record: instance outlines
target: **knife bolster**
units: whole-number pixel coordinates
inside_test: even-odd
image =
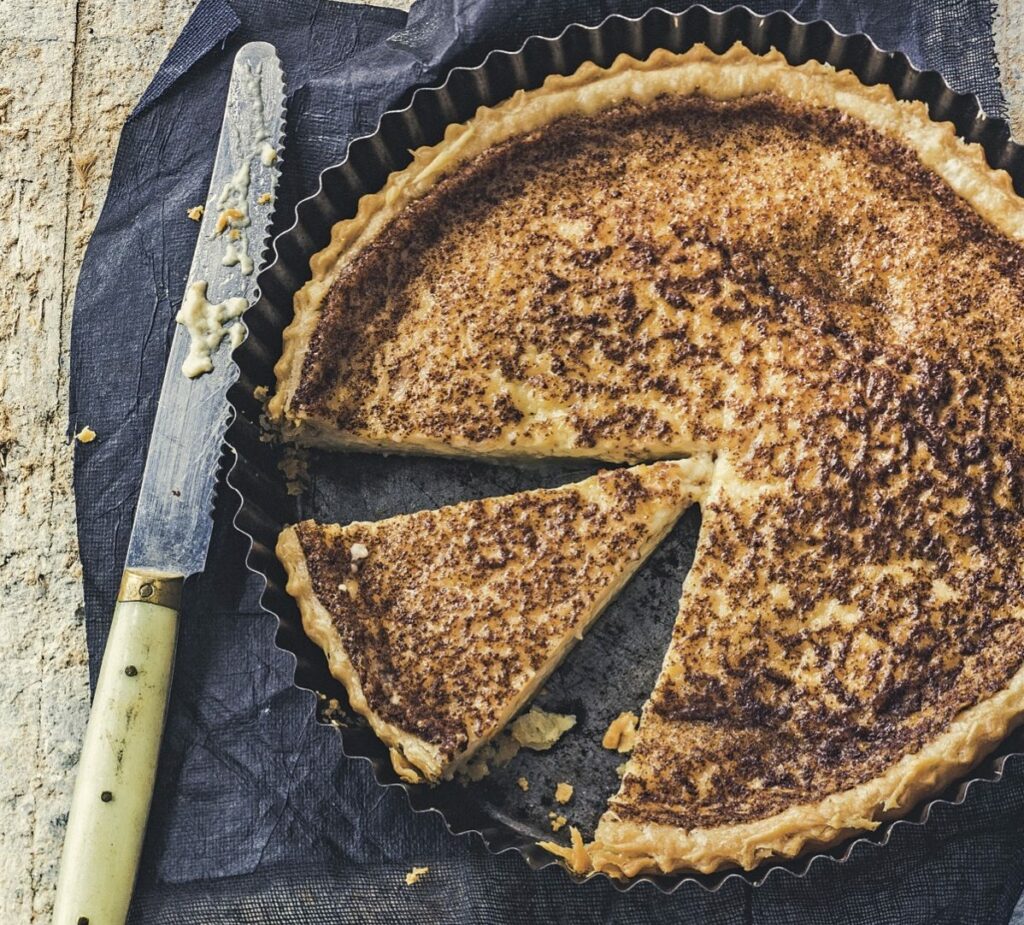
[[[140,602],[159,605],[177,611],[180,606],[183,582],[183,576],[142,569],[126,568],[123,573],[117,597],[117,602]]]

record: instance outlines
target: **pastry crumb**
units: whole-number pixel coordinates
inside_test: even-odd
[[[216,235],[223,233],[229,226],[242,221],[244,217],[243,213],[237,208],[226,208],[219,213],[216,222],[214,233]]]
[[[405,875],[405,881],[407,885],[413,885],[425,876],[429,871],[429,866],[424,866],[420,867],[414,866],[411,871]]]
[[[577,873],[586,873],[594,868],[583,840],[582,835],[576,827],[572,826],[570,830],[571,846],[563,846],[553,842],[538,842],[539,846],[565,861],[569,869]]]
[[[290,444],[285,446],[283,455],[278,464],[278,468],[285,475],[287,495],[298,496],[305,490],[308,480],[308,461],[305,449]]]
[[[267,204],[272,202],[273,197],[269,192],[265,192],[258,197],[257,202],[259,204]]]
[[[602,746],[607,749],[616,751],[624,754],[632,751],[635,744],[638,721],[636,714],[630,711],[620,713],[612,722],[605,733],[602,742]]]
[[[260,432],[259,437],[260,442],[270,444],[280,442],[281,437],[280,432],[275,426],[265,411],[262,411],[259,417]]]
[[[269,396],[269,387],[261,385],[254,388],[253,395],[256,400],[261,402],[265,402]]]
[[[319,699],[326,704],[321,709],[321,715],[324,720],[336,728],[341,728],[347,726],[347,719],[339,701],[336,697],[328,699],[324,694],[318,694]]]
[[[557,832],[566,825],[568,821],[566,817],[561,815],[554,815],[550,823],[552,831]]]
[[[549,749],[559,740],[564,733],[576,725],[576,716],[551,713],[534,706],[529,712],[518,717],[511,725],[511,734],[522,747],[540,751]]]
[[[363,543],[356,543],[351,546],[350,553],[351,559],[354,563],[369,557],[369,550]]]
[[[517,785],[521,790],[525,792],[529,790],[529,780],[524,776],[522,776],[517,779]]]
[[[75,435],[75,439],[79,442],[85,444],[93,442],[96,438],[97,434],[92,428],[86,425]]]
[[[623,762],[615,768],[616,773],[620,778],[624,776],[627,768],[628,762]]]
[[[572,798],[574,791],[574,787],[570,784],[566,782],[559,782],[556,787],[555,792],[555,800],[559,803],[564,804],[569,802]]]
[[[200,222],[206,209],[203,205],[197,205],[187,209],[187,217],[196,222]]]

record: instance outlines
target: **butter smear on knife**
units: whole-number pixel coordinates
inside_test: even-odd
[[[238,145],[247,150],[238,166],[226,181],[213,204],[217,211],[209,237],[223,241],[224,252],[220,262],[223,267],[237,267],[243,277],[251,276],[255,268],[255,261],[249,252],[250,194],[253,178],[251,162],[257,159],[265,166],[272,166],[278,158],[277,149],[269,142],[270,134],[266,122],[261,84],[262,66],[255,68],[246,61],[240,73],[241,83],[240,95],[251,103],[254,129],[247,143],[239,138]],[[240,297],[228,298],[213,304],[207,298],[207,282],[200,279],[189,286],[175,320],[189,330],[191,343],[182,367],[185,377],[194,378],[213,370],[213,356],[226,336],[233,350],[244,341],[246,329],[238,319],[248,307],[247,299]],[[272,203],[273,176],[270,190],[257,197],[257,205]],[[198,206],[188,212],[190,218],[201,220],[205,208]],[[260,247],[263,238],[254,242]]]
[[[218,213],[213,238],[228,232],[222,264],[227,267],[238,266],[243,275],[251,275],[254,269],[254,262],[249,253],[248,229],[251,223],[249,205],[249,195],[251,180],[250,158],[258,156],[262,164],[268,167],[274,164],[278,157],[277,149],[269,143],[260,82],[260,73],[247,64],[242,77],[243,92],[252,103],[256,128],[252,140],[251,152],[225,184],[216,201]],[[270,201],[260,198],[260,204]]]
[[[226,336],[230,336],[233,347],[240,343],[243,330],[238,319],[248,307],[247,299],[239,297],[230,298],[218,303],[210,303],[206,297],[207,281],[197,281],[188,288],[181,307],[176,316],[176,321],[186,327],[189,332],[191,340],[189,351],[182,365],[182,371],[188,378],[194,378],[213,369],[212,355]]]

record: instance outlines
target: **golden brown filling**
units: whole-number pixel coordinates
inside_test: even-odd
[[[764,96],[729,102],[674,97],[566,119],[498,146],[438,184],[345,267],[329,295],[305,360],[293,410],[342,437],[515,454],[572,452],[628,460],[712,447],[719,456],[698,558],[689,577],[666,665],[643,720],[630,772],[612,806],[620,818],[666,822],[686,828],[757,818],[864,782],[932,739],[957,713],[1005,686],[1024,660],[1020,555],[1024,498],[1022,371],[1024,267],[1021,248],[993,230],[905,148],[843,115]]]

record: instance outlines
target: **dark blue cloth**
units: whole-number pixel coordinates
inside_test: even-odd
[[[780,872],[757,890],[731,880],[715,895],[690,887],[669,898],[645,886],[622,895],[603,881],[574,886],[559,869],[533,874],[515,853],[492,858],[476,838],[452,838],[436,814],[413,815],[400,792],[378,788],[364,763],[342,759],[336,734],[314,722],[312,698],[292,687],[293,659],[273,646],[274,620],[258,610],[258,584],[243,568],[244,544],[230,526],[231,502],[221,498],[207,572],[188,591],[169,721],[133,915],[144,923],[389,922],[408,915],[431,922],[565,921],[763,923],[997,923],[1007,921],[1024,879],[1024,768],[1013,759],[1003,784],[975,786],[963,808],[939,807],[926,826],[898,828],[888,848],[863,847],[843,866],[817,861],[803,880]],[[77,448],[75,479],[91,666],[95,678],[123,559],[174,314],[181,299],[197,226],[183,219],[186,209],[205,198],[232,56],[245,40],[271,40],[279,50],[289,86],[288,134],[278,217],[285,228],[296,200],[314,190],[319,171],[342,158],[349,140],[373,129],[379,116],[416,85],[434,82],[454,63],[475,64],[493,47],[514,48],[531,33],[555,34],[569,21],[595,23],[611,12],[640,13],[648,4],[570,0],[517,4],[502,0],[420,0],[410,15],[320,0],[203,0],[124,128],[106,203],[86,256],[76,299],[72,345],[71,431],[88,422],[100,435],[95,443]],[[822,2],[750,3],[759,12],[785,7],[802,19],[827,18],[842,31],[866,31],[883,47],[904,50],[917,65],[941,70],[956,89],[977,91],[988,113],[1003,114],[987,3],[953,0]],[[413,889],[401,877],[413,864],[428,864],[432,873]]]

